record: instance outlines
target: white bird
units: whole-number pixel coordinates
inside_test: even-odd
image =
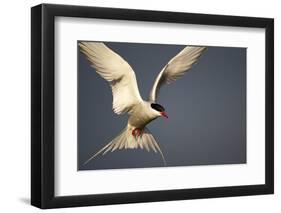
[[[151,148],[156,154],[158,150],[166,166],[166,161],[160,148],[153,136],[146,127],[147,124],[159,117],[168,117],[163,106],[157,103],[156,102],[157,96],[162,85],[171,83],[186,73],[198,60],[206,48],[206,47],[187,46],[168,62],[160,72],[154,82],[147,101],[143,100],[139,92],[135,73],[129,64],[120,56],[101,42],[79,42],[80,50],[86,57],[89,60],[90,64],[101,77],[108,81],[111,87],[113,96],[113,111],[118,114],[128,113],[129,116],[127,125],[118,136],[87,160],[84,165],[101,153],[104,154],[110,151],[112,152],[118,149],[129,149],[144,148],[149,152]]]

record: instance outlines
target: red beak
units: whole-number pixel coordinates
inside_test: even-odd
[[[168,118],[168,116],[166,112],[164,110],[162,113],[161,111],[161,116],[166,117],[164,118]]]

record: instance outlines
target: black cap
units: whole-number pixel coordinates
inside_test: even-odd
[[[157,111],[162,112],[166,111],[165,110],[165,108],[159,104],[155,103],[151,103],[151,107]]]

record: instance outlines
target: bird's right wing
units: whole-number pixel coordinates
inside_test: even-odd
[[[101,77],[108,81],[111,87],[113,96],[113,111],[118,114],[129,112],[134,105],[142,101],[142,99],[139,93],[136,77],[134,72],[130,65],[120,56],[105,45],[101,42],[80,42],[79,44],[81,52],[85,54],[91,65]]]
[[[176,56],[171,59],[168,63],[161,71],[158,75],[154,82],[153,86],[150,92],[149,99],[150,102],[155,102],[158,95],[160,89],[162,85],[171,83],[179,78],[192,68],[193,65],[198,61],[200,57],[207,48],[205,47],[190,46],[186,46],[183,50],[179,52]]]

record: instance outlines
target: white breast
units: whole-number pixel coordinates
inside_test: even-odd
[[[143,128],[149,123],[153,120],[159,117],[159,113],[151,108],[150,104],[152,103],[144,101],[134,107],[130,112],[129,114],[130,114],[128,121],[128,125],[137,128]]]

